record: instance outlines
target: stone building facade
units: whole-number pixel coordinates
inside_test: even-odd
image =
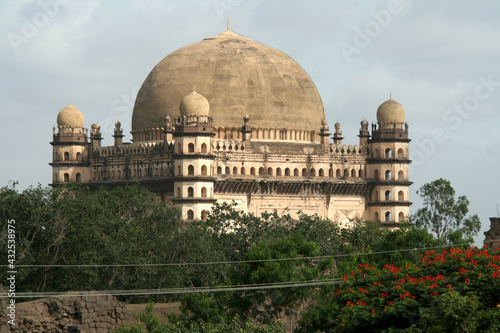
[[[361,121],[357,144],[344,144],[340,124],[336,123],[331,134],[325,115],[321,98],[313,82],[304,70],[285,53],[228,30],[220,34],[182,48],[168,55],[148,75],[137,96],[132,117],[132,143],[123,142],[123,130],[119,121],[114,128],[114,146],[101,146],[102,135],[99,124],[92,124],[90,132],[85,128],[83,113],[70,104],[59,112],[51,143],[53,147],[53,186],[71,181],[85,183],[92,187],[105,186],[121,186],[137,182],[155,192],[161,201],[181,207],[183,219],[196,219],[205,217],[215,201],[234,201],[242,212],[258,214],[267,211],[288,209],[292,215],[302,212],[326,217],[345,225],[352,219],[380,220],[385,227],[394,228],[409,215],[409,187],[412,183],[409,179],[409,137],[404,108],[391,98],[377,108],[377,123],[371,125],[365,120]]]

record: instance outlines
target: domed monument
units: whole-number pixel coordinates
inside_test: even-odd
[[[185,220],[205,218],[214,202],[235,201],[237,208],[245,212],[257,214],[267,211],[288,209],[292,215],[302,212],[324,216],[344,225],[355,218],[381,221],[385,227],[394,228],[409,216],[409,177],[408,126],[405,122],[405,109],[392,98],[381,104],[377,111],[377,124],[373,124],[370,133],[368,120],[361,120],[358,145],[343,144],[341,124],[336,122],[332,142],[321,98],[312,80],[300,65],[283,52],[228,30],[172,52],[157,64],[145,79],[137,95],[132,116],[132,143],[123,142],[123,130],[119,121],[115,125],[113,146],[102,147],[100,126],[92,123],[90,136],[84,126],[83,114],[70,104],[59,113],[53,139],[53,186],[72,181],[83,182],[94,188],[103,185],[115,186],[138,182],[155,192],[164,203],[180,206]]]

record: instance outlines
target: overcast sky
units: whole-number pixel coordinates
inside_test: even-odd
[[[145,1],[141,0],[2,0],[0,4],[0,110],[2,129],[0,133],[0,187],[12,180],[19,181],[21,188],[40,183],[46,186],[51,180],[51,139],[58,112],[70,102],[84,113],[86,128],[96,121],[102,125],[105,146],[112,144],[112,125],[119,118],[129,141],[132,110],[136,93],[149,72],[162,58],[179,48],[225,31],[228,16],[231,30],[283,51],[296,60],[313,79],[322,97],[327,119],[332,127],[339,120],[347,144],[358,144],[359,123],[363,118],[375,123],[377,107],[390,96],[404,106],[411,137],[410,156],[413,161],[410,178],[414,183],[411,188],[412,214],[420,207],[421,201],[416,192],[423,184],[442,177],[450,180],[457,193],[469,197],[471,212],[479,215],[483,225],[478,241],[484,240],[483,232],[489,229],[489,217],[496,216],[500,199],[500,1],[441,0],[326,1],[254,0]]]

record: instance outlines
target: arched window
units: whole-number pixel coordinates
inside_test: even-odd
[[[76,155],[76,157],[77,161],[81,162],[82,160],[82,155],[79,151]]]
[[[385,215],[385,221],[387,222],[391,222],[392,220],[391,214],[390,212],[386,212]]]
[[[255,167],[251,167],[250,172],[251,175],[255,175]]]
[[[182,150],[182,146],[181,143],[178,143],[176,147],[176,153],[179,153],[180,154]]]
[[[348,170],[347,168],[345,169],[344,170],[344,177],[348,177],[348,173],[349,175]]]
[[[69,152],[65,152],[64,155],[64,161],[69,161],[70,157],[70,156]]]
[[[403,212],[400,212],[399,215],[399,222],[404,222],[405,216]]]
[[[207,153],[207,147],[206,143],[202,143],[201,148],[201,152],[203,153]]]
[[[333,170],[331,167],[329,170],[329,177],[332,178],[333,176]]]
[[[379,150],[378,149],[374,149],[373,153],[373,157],[376,158],[380,157],[379,156]]]
[[[194,197],[194,191],[193,187],[188,187],[188,197]]]
[[[379,171],[378,170],[374,170],[374,179],[377,180],[379,179]]]
[[[324,171],[321,167],[319,170],[319,177],[324,177]]]
[[[265,168],[261,167],[259,169],[259,175],[264,175],[264,169]]]
[[[398,158],[402,159],[403,157],[404,159],[404,152],[402,148],[398,149]]]
[[[399,191],[398,194],[398,201],[404,201],[404,193],[403,191]]]
[[[121,179],[121,171],[119,168],[118,173],[118,178]],[[158,170],[156,168],[156,174]]]
[[[336,171],[336,177],[339,178],[341,177],[341,170],[338,168]]]
[[[76,175],[76,182],[80,183],[82,181],[81,176],[80,172],[79,174],[78,172]]]
[[[207,167],[206,165],[202,165],[201,170],[201,175],[207,175]]]
[[[207,197],[207,189],[206,187],[202,187],[201,192],[201,197]]]
[[[241,167],[241,175],[245,175],[246,169],[245,171],[245,167]]]
[[[398,180],[404,180],[404,172],[400,170],[398,173]]]
[[[194,214],[193,210],[188,210],[187,213],[187,219],[189,220],[193,220],[194,218]]]
[[[267,170],[267,174],[271,176],[273,175],[273,170],[270,166]]]
[[[70,174],[66,173],[64,175],[64,182],[67,182],[65,183],[69,182],[70,178],[69,179],[69,175]]]
[[[379,201],[379,193],[378,191],[374,191],[373,194],[373,201]]]
[[[358,177],[361,177],[359,178],[363,177],[362,169],[361,168],[358,172]]]
[[[190,153],[194,153],[194,149],[195,147],[193,143],[189,143],[188,146],[188,152]]]
[[[237,175],[238,173],[238,169],[235,165],[235,167],[233,167],[233,174]]]
[[[281,176],[281,168],[278,167],[276,170],[276,176]]]
[[[294,171],[294,176],[297,177],[299,176],[299,172],[298,168],[295,168]]]
[[[389,148],[388,147],[385,151],[385,158],[392,158],[392,150]]]
[[[115,172],[113,169],[111,172],[111,178],[115,178]]]
[[[310,176],[315,177],[316,176],[316,172],[314,168],[311,168],[310,171]]]
[[[194,167],[193,165],[189,165],[188,168],[188,175],[194,175]]]
[[[389,180],[393,177],[391,177],[391,172],[390,170],[386,170],[385,175],[385,180]]]
[[[230,170],[229,166],[226,166],[225,169],[225,174],[230,174]]]
[[[285,176],[290,176],[290,169],[289,168],[285,168]]]
[[[379,221],[379,216],[378,212],[375,212],[374,215],[374,221]]]
[[[308,169],[304,168],[302,170],[302,177],[308,176],[307,175],[307,170]]]
[[[351,177],[354,178],[356,176],[355,171],[353,168],[351,171]]]
[[[217,174],[220,174],[218,175],[222,174],[222,167],[220,166],[218,167],[217,168]]]
[[[385,201],[389,201],[392,200],[392,195],[390,190],[387,190],[385,193]]]
[[[177,175],[182,175],[182,170],[180,165],[178,165],[177,168]],[[143,176],[141,174],[138,176]]]
[[[201,215],[201,219],[205,221],[207,220],[208,214],[206,210],[202,210]]]
[[[179,186],[177,189],[177,197],[181,197],[181,190]]]

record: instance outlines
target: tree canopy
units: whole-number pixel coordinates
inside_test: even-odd
[[[478,215],[467,215],[469,211],[468,207],[470,203],[466,196],[459,196],[456,200],[455,195],[455,190],[451,185],[450,181],[441,178],[432,182],[424,184],[417,192],[423,199],[423,208],[419,209],[411,218],[412,222],[419,226],[427,228],[435,235],[437,239],[445,239],[452,243],[458,238],[462,238],[462,236],[472,243],[474,237],[479,232],[481,224]]]

